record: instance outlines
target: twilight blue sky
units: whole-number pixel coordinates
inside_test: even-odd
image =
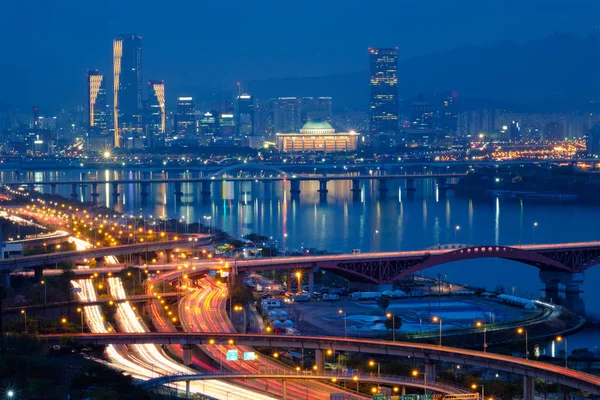
[[[85,104],[85,70],[96,67],[106,74],[111,74],[111,41],[118,33],[135,33],[143,36],[144,79],[165,79],[169,96],[184,94],[206,87],[226,88],[240,81],[292,76],[316,76],[367,69],[367,47],[399,46],[401,59],[467,45],[488,45],[501,40],[525,41],[544,37],[555,32],[571,32],[580,36],[590,32],[600,23],[600,0],[271,0],[181,0],[157,1],[105,0],[92,2],[79,0],[5,0],[0,3],[0,35],[2,42],[0,61],[0,102],[26,106],[37,104],[47,107],[69,104]]]

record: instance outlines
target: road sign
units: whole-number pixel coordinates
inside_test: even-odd
[[[238,350],[228,350],[226,356],[226,360],[229,361],[237,361],[238,359]]]
[[[255,352],[244,352],[243,355],[243,360],[246,361],[251,361],[255,360]]]
[[[210,270],[209,273],[210,276],[216,276],[216,272],[218,271],[215,270]]]

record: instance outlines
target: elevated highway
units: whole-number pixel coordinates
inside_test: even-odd
[[[316,351],[315,358],[322,363],[324,351],[331,350],[367,354],[406,357],[423,360],[426,364],[426,375],[435,376],[431,372],[432,364],[438,361],[475,366],[524,376],[524,400],[533,400],[533,383],[536,377],[600,396],[600,377],[546,363],[509,356],[464,349],[434,345],[362,339],[337,338],[313,336],[298,336],[230,333],[178,333],[152,333],[136,334],[126,333],[104,334],[77,334],[66,337],[58,334],[40,336],[52,343],[59,343],[63,340],[68,339],[81,343],[88,343],[97,345],[118,344],[144,344],[149,343],[179,345],[186,347],[197,345],[231,344],[273,348],[311,349]]]

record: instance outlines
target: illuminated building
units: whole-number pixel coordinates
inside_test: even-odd
[[[380,134],[395,134],[398,130],[398,89],[397,68],[398,48],[393,48],[379,49],[369,48],[370,58],[370,132],[372,136],[376,136]]]
[[[87,74],[88,94],[88,136],[95,136],[107,133],[107,121],[106,98],[106,93],[104,76],[98,73],[98,70],[88,70]]]
[[[253,97],[248,94],[241,94],[236,98],[235,109],[235,118],[236,132],[238,136],[253,135],[254,133],[254,102]]]
[[[600,123],[596,123],[592,128],[588,130],[586,137],[586,150],[589,155],[598,157],[600,154]]]
[[[152,138],[152,142],[155,143],[159,140],[164,140],[164,136],[166,132],[166,114],[165,91],[164,81],[151,81],[148,82],[148,93],[147,116],[148,135]]]
[[[274,132],[294,132],[299,130],[302,126],[301,119],[301,106],[302,102],[300,98],[294,97],[282,97],[271,100],[272,121],[273,121],[272,126]]]
[[[121,147],[125,138],[133,141],[132,145],[138,147],[142,129],[142,113],[143,109],[142,98],[142,38],[133,34],[123,35],[113,41],[113,72],[114,108],[113,112],[114,124],[114,147]]]
[[[457,130],[457,121],[458,115],[457,111],[458,107],[458,96],[456,92],[452,92],[449,96],[445,97],[442,102],[442,106],[440,118],[441,118],[440,124],[440,128],[446,132],[455,135]]]
[[[299,133],[276,133],[277,148],[283,152],[323,152],[328,153],[332,152],[355,151],[357,147],[357,143],[359,134],[355,132],[342,132],[336,133],[333,127],[327,121],[317,119],[315,120],[310,120],[300,129]]]
[[[189,138],[196,135],[195,109],[193,97],[187,97],[178,97],[177,108],[177,112],[175,118],[175,129],[177,137],[182,138]]]
[[[434,128],[434,116],[433,111],[431,105],[427,102],[422,101],[418,101],[413,103],[412,108],[412,117],[411,128],[419,130],[430,130]]]

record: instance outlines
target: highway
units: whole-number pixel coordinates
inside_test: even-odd
[[[143,335],[114,334],[106,335],[70,335],[73,340],[84,343],[101,344],[123,343],[128,344],[154,343],[159,344],[194,344],[203,345],[228,343],[233,340],[235,344],[275,348],[313,349],[323,351],[332,350],[356,353],[402,357],[424,360],[448,362],[463,365],[477,366],[524,376],[531,379],[538,378],[558,383],[594,394],[600,394],[600,377],[582,372],[532,360],[492,353],[428,344],[362,339],[316,336],[299,336],[256,334],[247,334],[215,332],[195,332],[191,333],[147,333]],[[63,335],[41,335],[52,342],[60,341]]]
[[[226,310],[227,295],[228,291],[226,285],[216,283],[212,277],[204,277],[199,280],[199,289],[194,290],[179,301],[179,316],[186,331],[195,332],[235,332],[235,329],[228,316]],[[225,369],[240,373],[258,374],[264,370],[278,371],[282,373],[288,372],[292,369],[267,356],[260,355],[257,360],[233,362],[226,360],[227,350],[237,350],[241,358],[244,353],[257,352],[249,346],[229,345],[208,346],[201,346],[202,350],[208,354],[222,365]],[[287,386],[287,394],[289,399],[307,399],[307,391],[309,400],[317,400],[329,397],[331,393],[341,392],[340,390],[325,384],[313,382],[302,385],[291,381]],[[265,382],[270,392],[282,397],[282,383],[278,380]]]

